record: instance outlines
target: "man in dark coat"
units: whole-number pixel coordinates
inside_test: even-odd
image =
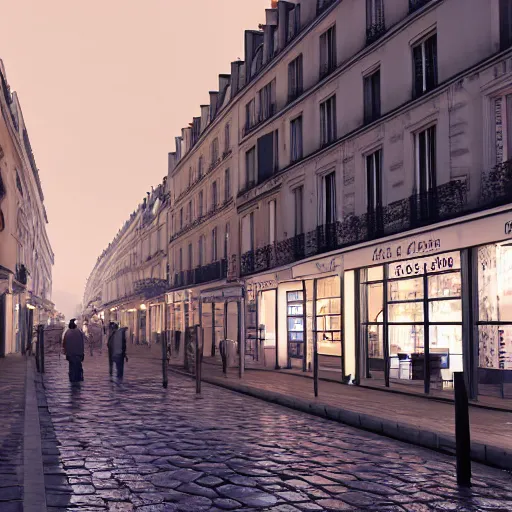
[[[71,319],[68,326],[69,327],[64,336],[63,343],[63,351],[69,363],[69,378],[71,383],[77,383],[83,381],[83,372],[82,363],[84,359],[85,343],[85,336],[77,327],[76,322],[75,324],[76,319]]]
[[[117,375],[118,379],[122,379],[124,372],[124,363],[127,359],[126,354],[126,332],[127,328],[119,328],[117,324],[114,324],[111,334],[108,341],[109,361],[109,367],[110,375],[112,375],[113,366],[114,362],[116,365]]]

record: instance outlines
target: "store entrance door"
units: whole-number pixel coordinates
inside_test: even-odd
[[[304,322],[304,314],[303,291],[289,291],[287,294],[287,320],[288,368],[303,368],[304,364],[305,351],[304,334],[305,327]]]

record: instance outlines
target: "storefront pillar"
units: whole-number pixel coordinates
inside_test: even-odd
[[[211,357],[215,356],[216,347],[215,349],[215,340],[216,336],[215,325],[216,321],[215,314],[215,302],[212,302],[211,305],[212,312],[212,316],[211,325],[212,323],[211,332]]]
[[[314,396],[317,397],[318,395],[318,355],[317,324],[316,304],[317,300],[317,279],[314,279],[313,284],[313,369],[314,391]]]
[[[275,292],[275,369],[277,370],[281,369],[279,362],[279,326],[278,303],[278,290],[276,287]]]
[[[307,307],[306,286],[306,282],[303,278],[302,283],[302,295],[303,299],[302,303],[303,315],[303,324],[304,328],[303,333],[303,358],[302,371],[305,372],[307,371],[307,342],[308,344],[307,335],[307,310],[306,312]]]
[[[388,303],[388,286],[389,270],[387,265],[384,265],[383,272],[383,298],[385,307],[383,309],[383,320],[384,324],[383,335],[384,366],[385,387],[390,387],[390,361],[389,338],[388,321],[389,323],[389,314],[387,305]]]
[[[354,273],[354,287],[353,291],[354,295],[354,321],[355,333],[354,337],[355,345],[355,376],[354,380],[356,385],[360,385],[361,376],[362,348],[364,344],[361,326],[361,288],[361,271],[357,269]]]
[[[223,338],[226,339],[228,338],[228,302],[226,299],[223,304],[224,308],[224,323]]]

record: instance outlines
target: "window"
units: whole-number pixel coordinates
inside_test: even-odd
[[[276,200],[271,200],[269,203],[269,244],[274,244],[276,241]]]
[[[437,35],[434,34],[413,47],[414,73],[414,96],[418,97],[427,92],[433,89],[437,86]]]
[[[304,229],[303,222],[303,199],[304,189],[303,185],[298,187],[293,190],[294,198],[294,234],[295,236],[303,234]]]
[[[256,183],[256,151],[255,146],[246,152],[246,187],[248,188],[252,186]]]
[[[512,0],[500,0],[500,45],[502,51],[512,46]]]
[[[367,29],[366,33],[367,37],[367,43],[370,44],[377,40],[385,30],[383,0],[367,0],[366,3]]]
[[[183,217],[183,208],[180,208],[180,229],[183,229],[184,220]]]
[[[188,248],[188,269],[191,270],[193,269],[193,247],[191,243],[189,243]]]
[[[336,222],[336,178],[334,171],[324,176],[323,181],[323,187],[324,217],[323,215],[324,224],[328,225],[332,224]]]
[[[204,211],[204,204],[203,206],[204,196],[202,189],[199,193],[198,198],[198,216],[200,219],[203,215]]]
[[[189,189],[191,185],[193,180],[193,171],[192,167],[189,167],[188,178],[188,187]]]
[[[192,223],[193,219],[193,216],[192,201],[189,201],[188,206],[188,210],[187,219],[188,223]]]
[[[382,150],[378,150],[366,157],[367,206],[369,233],[371,235],[375,235],[382,230],[382,170]]]
[[[436,187],[436,127],[432,126],[420,132],[416,136],[416,191],[421,194],[428,192]]]
[[[23,188],[22,186],[20,177],[18,172],[16,169],[16,185],[18,190],[21,195],[22,197],[23,195]]]
[[[242,218],[242,253],[254,250],[254,212],[250,213]]]
[[[230,174],[230,170],[229,168],[225,170],[224,187],[224,199],[226,203],[231,197],[231,193]]]
[[[181,247],[179,250],[179,270],[180,272],[183,271],[183,251]]]
[[[214,227],[211,234],[212,240],[212,262],[213,262],[217,261],[218,257],[217,246],[217,229],[218,228]]]
[[[321,145],[324,146],[333,142],[336,138],[336,97],[335,95],[320,104],[321,141]]]
[[[288,101],[290,102],[296,99],[302,94],[303,90],[303,58],[302,53],[288,65]]]
[[[256,118],[255,101],[253,98],[251,101],[246,104],[246,116],[245,131],[247,132],[250,128],[254,126],[256,122]]]
[[[198,162],[198,178],[201,178],[203,175],[203,158],[204,157],[200,156]]]
[[[379,118],[381,114],[380,93],[380,70],[377,70],[364,78],[364,122],[369,123]]]
[[[217,186],[217,182],[215,180],[212,184],[212,209],[216,209],[218,202]]]
[[[261,183],[274,174],[274,173],[278,168],[278,131],[276,130],[265,135],[259,138],[257,142],[258,160],[258,182]]]
[[[275,112],[275,106],[276,83],[275,79],[258,91],[259,107],[258,117],[258,121],[263,121],[271,117]]]
[[[230,125],[228,122],[225,126],[225,136],[224,140],[225,144],[224,145],[225,149],[225,153],[228,153],[230,149]]]
[[[199,260],[197,265],[202,266],[204,265],[204,260],[205,242],[204,235],[201,235],[198,241],[198,256]]]
[[[492,102],[494,150],[493,155],[493,164],[498,165],[512,159],[512,93],[494,98]]]
[[[171,216],[171,235],[175,235],[174,234],[176,231],[175,219],[175,215],[173,213]]]
[[[335,26],[333,26],[320,36],[320,79],[321,79],[328,75],[335,69],[337,64],[336,59],[336,31]]]
[[[211,157],[211,165],[214,166],[218,160],[219,158],[219,147],[218,138],[216,138],[212,141],[211,146],[211,151],[210,149]]]
[[[228,257],[229,245],[230,229],[230,225],[228,222],[225,227],[224,247],[224,257],[227,261]]]
[[[291,162],[295,162],[303,158],[302,124],[302,116],[300,116],[290,122],[290,140]]]

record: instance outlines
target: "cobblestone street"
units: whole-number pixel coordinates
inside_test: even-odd
[[[473,466],[474,485],[471,491],[459,492],[455,483],[455,467],[453,458],[267,403],[204,383],[202,398],[196,398],[194,381],[171,373],[167,391],[161,385],[160,347],[134,350],[130,345],[124,383],[120,384],[109,380],[106,355],[85,358],[85,381],[80,388],[71,388],[67,378],[67,364],[64,358],[49,357],[45,378],[47,409],[40,407],[48,511],[56,512],[70,509],[154,512],[218,510],[268,510],[285,512],[327,510],[423,511],[436,510],[474,511],[479,510],[512,510],[512,478],[507,473],[477,465]]]

